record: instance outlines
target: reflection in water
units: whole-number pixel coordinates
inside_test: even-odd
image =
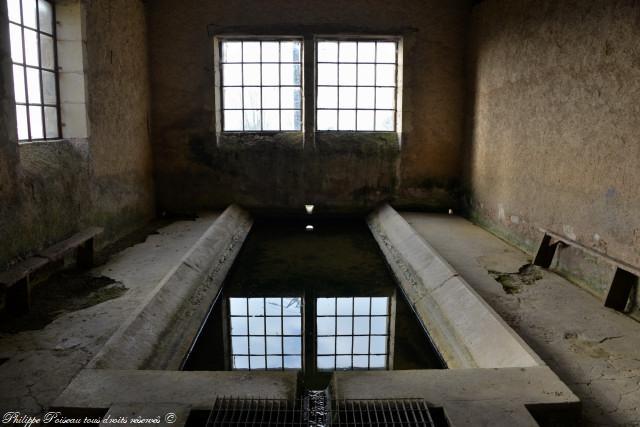
[[[316,302],[317,365],[319,370],[352,369],[386,369],[388,365],[389,317],[389,297],[359,298],[318,298]]]
[[[229,308],[231,343],[232,368],[256,370],[265,369],[300,369],[302,365],[302,307],[300,298],[229,298]]]

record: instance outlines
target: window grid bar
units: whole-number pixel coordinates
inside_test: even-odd
[[[24,11],[23,0],[19,0],[20,2],[20,6],[21,20],[20,29],[22,45],[22,50],[23,62],[25,66],[23,69],[24,79],[25,99],[27,103],[26,110],[28,136],[28,140],[31,140],[31,130],[29,102],[29,97],[27,80],[26,57],[25,29],[24,22]]]
[[[44,138],[48,137],[47,136],[47,131],[45,119],[45,108],[41,106],[40,110],[42,123],[42,133]],[[40,100],[44,103],[43,75],[41,68],[38,74],[40,86]],[[42,66],[42,58],[41,45],[42,47],[41,38],[41,34],[37,34],[38,46],[38,63],[40,67]],[[40,6],[40,2],[37,0],[35,1],[36,7],[36,24],[39,29],[40,27],[40,15],[39,10]]]

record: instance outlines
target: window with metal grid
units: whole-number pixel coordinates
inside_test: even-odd
[[[320,370],[379,369],[386,369],[388,364],[389,318],[390,297],[357,297],[353,298],[317,298],[316,303],[317,367]]]
[[[232,370],[267,370],[302,369],[302,298],[278,298],[229,298],[229,314],[231,339]]]
[[[258,40],[244,39],[230,39],[220,41],[221,56],[222,124],[222,131],[300,131],[302,127],[302,74],[301,69],[302,41],[294,39]]]
[[[51,0],[7,0],[11,51],[13,66],[14,90],[15,95],[18,139],[23,141],[55,139],[61,136],[56,45],[55,6]]]
[[[396,131],[397,57],[398,42],[394,40],[318,40],[316,46],[317,69],[316,84],[316,130],[321,131]]]

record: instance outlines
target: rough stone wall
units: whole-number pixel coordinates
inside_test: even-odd
[[[640,167],[640,12],[640,3],[634,0],[580,1],[486,0],[473,8],[469,69],[470,99],[470,132],[467,170],[471,188],[473,215],[482,223],[523,248],[533,252],[541,236],[538,227],[547,228],[633,265],[640,266]],[[605,293],[612,270],[570,250],[560,254],[558,265],[599,295]]]
[[[115,239],[151,218],[154,212],[151,154],[148,131],[149,93],[145,8],[140,0],[93,0],[82,2],[86,23],[85,76],[87,84],[90,136],[86,139],[17,144],[6,9],[6,1],[0,5],[2,65],[0,71],[2,119],[0,133],[0,269],[18,257],[28,255],[89,225],[104,226],[106,231],[101,243]]]
[[[153,148],[158,205],[163,209],[182,211],[206,207],[219,207],[234,202],[255,208],[300,208],[306,200],[334,211],[366,210],[383,200],[394,199],[396,204],[440,208],[451,207],[457,195],[461,145],[463,138],[464,88],[464,51],[469,4],[467,0],[405,0],[397,1],[371,0],[331,1],[253,0],[230,1],[214,0],[156,0],[148,3],[153,110]],[[335,31],[366,31],[379,34],[404,33],[403,135],[401,148],[391,141],[361,137],[330,138],[303,144],[282,136],[276,143],[246,137],[231,144],[215,144],[214,117],[213,42],[207,31],[207,25],[237,29],[263,27],[267,32],[283,26]]]

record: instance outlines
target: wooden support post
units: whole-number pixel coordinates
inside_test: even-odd
[[[87,269],[93,267],[94,255],[94,239],[92,238],[81,244],[77,249],[77,264],[80,268]]]
[[[552,243],[552,237],[546,233],[543,237],[536,255],[534,259],[533,264],[544,268],[549,268],[553,260],[559,241]]]
[[[638,276],[621,268],[617,268],[616,270],[606,298],[604,305],[609,308],[612,308],[618,311],[624,311],[631,295],[634,287],[638,286]]]

